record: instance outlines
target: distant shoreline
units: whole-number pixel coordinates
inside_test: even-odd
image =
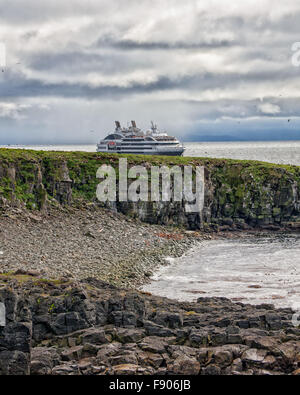
[[[258,140],[228,139],[229,140],[223,139],[205,139],[196,141],[194,140],[186,140],[182,139],[182,142],[186,144],[212,143],[269,143],[267,142],[274,143],[283,143],[300,142],[300,138],[298,139],[284,139],[286,140],[276,139],[271,140],[265,139]],[[50,143],[36,142],[34,143],[24,143],[18,144],[16,143],[0,144],[0,148],[19,147],[30,147],[37,146],[35,147],[48,146],[83,146],[96,145],[96,143],[91,142],[73,143],[67,142],[63,143],[59,142],[55,143]]]

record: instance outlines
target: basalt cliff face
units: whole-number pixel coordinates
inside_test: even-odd
[[[106,203],[113,209],[147,222],[161,224],[171,224],[192,229],[214,230],[231,228],[246,229],[251,227],[300,229],[300,167],[270,164],[262,162],[199,158],[172,158],[128,155],[127,159],[129,168],[135,165],[143,165],[150,172],[151,166],[180,166],[204,167],[204,205],[200,212],[186,212],[185,202],[163,201],[154,202],[148,201]],[[103,165],[111,165],[116,171],[116,178],[118,183],[119,156],[95,153],[70,152],[44,152],[0,149],[0,206],[3,210],[9,205],[37,210],[46,209],[48,205],[77,205],[83,202],[97,201],[96,190],[100,180],[96,178],[97,169]]]

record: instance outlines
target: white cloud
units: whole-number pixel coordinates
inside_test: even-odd
[[[261,113],[266,114],[273,115],[281,113],[280,106],[275,104],[269,103],[263,103],[258,105],[258,108]]]
[[[0,102],[0,118],[4,118],[15,119],[15,120],[25,118],[25,116],[24,112],[30,108],[31,108],[31,105],[27,104],[20,104]]]

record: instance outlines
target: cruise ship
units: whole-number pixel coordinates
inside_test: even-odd
[[[164,132],[160,132],[155,124],[151,121],[151,128],[144,133],[141,129],[137,127],[135,121],[131,121],[131,125],[126,128],[122,127],[119,121],[115,121],[116,126],[115,131],[107,136],[97,144],[97,152],[133,154],[165,155],[178,156],[183,155],[184,147],[177,138],[170,136]]]

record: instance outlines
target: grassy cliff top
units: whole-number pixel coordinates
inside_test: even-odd
[[[205,165],[207,166],[212,165],[218,166],[223,165],[237,165],[240,167],[248,167],[257,166],[263,168],[282,168],[293,172],[295,170],[300,168],[300,166],[276,164],[262,161],[229,159],[223,158],[193,157],[145,155],[119,154],[110,154],[94,152],[66,151],[44,151],[21,149],[16,149],[0,148],[0,162],[13,163],[17,161],[21,161],[40,162],[44,160],[75,161],[82,161],[83,163],[89,161],[95,161],[101,164],[106,163],[114,164],[117,163],[119,158],[127,158],[129,164],[165,165],[180,165]]]
[[[272,217],[277,216],[286,221],[292,218],[298,221],[299,215],[300,166],[275,164],[259,161],[209,158],[108,154],[93,152],[78,152],[44,151],[17,149],[0,149],[0,207],[6,205],[8,201],[13,204],[24,203],[28,209],[41,209],[50,203],[71,204],[79,204],[83,201],[92,202],[96,201],[96,191],[100,180],[96,176],[97,170],[105,163],[115,168],[118,179],[119,158],[128,158],[128,170],[134,165],[144,165],[149,171],[152,166],[205,166],[206,202],[208,208],[213,212],[214,218],[227,217],[259,218],[266,216]]]

